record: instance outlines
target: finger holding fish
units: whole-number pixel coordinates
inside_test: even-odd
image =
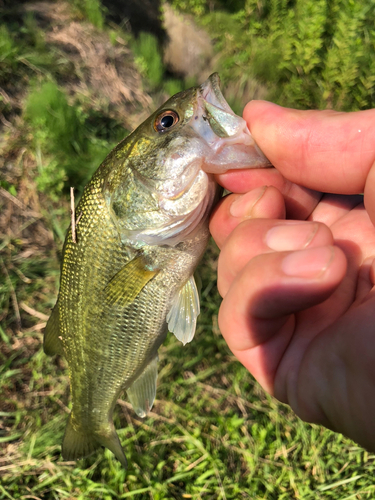
[[[302,342],[310,341],[312,336],[308,329],[308,337],[301,329],[298,312],[318,306],[325,300],[330,298],[340,284],[345,274],[346,260],[344,253],[338,248],[328,244],[324,246],[309,246],[298,251],[283,251],[263,253],[250,259],[232,281],[226,292],[219,313],[219,327],[231,350],[240,361],[269,393],[275,394],[275,383],[282,387],[276,395],[281,401],[292,404],[285,396],[288,386],[289,377],[298,372],[298,365],[302,359],[299,355],[293,356],[290,345],[302,339]],[[275,376],[282,360],[288,361],[288,369],[284,370],[282,381],[276,381]],[[314,324],[314,313],[310,319],[310,324]]]
[[[233,193],[243,194],[255,189],[265,186],[273,186],[281,193],[284,199],[285,207],[285,213],[287,218],[302,220],[307,219],[319,202],[324,193],[299,185],[287,179],[275,168],[269,168],[250,169],[233,170],[231,169],[225,173],[216,175],[215,179],[223,188]]]
[[[221,249],[232,232],[239,224],[248,219],[285,219],[285,208],[284,199],[281,193],[273,186],[261,186],[243,194],[230,194],[224,197],[216,206],[213,211],[210,221],[210,231],[217,245]]]

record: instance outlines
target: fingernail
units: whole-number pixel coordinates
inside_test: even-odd
[[[269,248],[276,251],[290,251],[302,249],[306,247],[310,244],[318,230],[318,224],[313,222],[297,222],[299,221],[274,226],[266,233],[265,242]]]
[[[230,212],[233,217],[241,218],[250,216],[253,208],[258,201],[260,200],[267,188],[267,186],[263,186],[255,189],[245,194],[238,196],[235,201],[231,204],[230,208]]]
[[[334,253],[334,249],[331,247],[318,247],[294,252],[284,258],[281,265],[283,271],[286,275],[303,278],[315,278],[324,273],[329,266],[333,259]]]

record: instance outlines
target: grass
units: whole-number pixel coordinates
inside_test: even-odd
[[[152,87],[157,87],[161,84],[164,72],[164,69],[161,54],[156,37],[146,32],[141,32],[133,44],[133,48],[136,63],[139,69],[150,83]]]
[[[56,201],[61,195],[61,191],[65,185],[74,185],[80,192],[98,166],[108,153],[127,132],[123,127],[119,126],[110,133],[111,142],[100,137],[100,131],[89,125],[93,115],[92,111],[86,113],[79,104],[73,105],[69,104],[66,94],[54,81],[48,80],[32,86],[25,103],[25,121],[31,128],[33,132],[32,143],[38,166],[37,185],[38,189],[43,192],[48,192],[50,198]]]
[[[202,282],[202,309],[194,342],[184,347],[172,335],[160,350],[159,379],[156,405],[143,423],[123,399],[118,406],[115,421],[130,467],[126,473],[110,452],[105,450],[77,463],[65,463],[60,456],[60,447],[69,407],[68,380],[64,361],[59,358],[47,358],[41,350],[42,334],[39,326],[41,319],[35,316],[35,310],[47,314],[58,274],[57,261],[51,261],[43,268],[37,259],[21,270],[31,280],[17,298],[27,300],[33,310],[30,315],[21,308],[22,328],[14,334],[4,325],[0,331],[3,339],[0,379],[2,429],[0,435],[3,456],[0,460],[0,499],[38,498],[43,499],[107,499],[133,498],[137,499],[216,498],[237,499],[246,498],[273,499],[374,498],[375,490],[372,478],[375,457],[341,436],[319,427],[303,423],[287,408],[266,395],[230,353],[219,333],[217,325],[217,311],[220,301],[215,285],[216,249],[212,243],[200,267]],[[18,273],[10,272],[15,289],[19,278]]]
[[[82,0],[84,1],[76,0],[69,0],[74,9],[77,13],[81,19],[86,19],[101,31],[103,29],[105,20],[104,21],[103,10],[100,0]]]
[[[303,423],[289,409],[266,394],[229,351],[218,329],[217,317],[220,300],[216,287],[217,248],[211,243],[199,269],[202,282],[201,309],[195,339],[184,347],[171,335],[160,350],[158,389],[155,407],[143,422],[137,417],[126,400],[120,400],[116,408],[115,423],[129,462],[129,468],[126,472],[107,449],[76,463],[62,461],[60,447],[70,405],[68,376],[64,359],[46,357],[42,350],[42,329],[56,298],[61,247],[69,220],[69,203],[65,179],[76,174],[69,166],[76,161],[80,169],[78,185],[82,185],[94,166],[101,162],[91,144],[99,144],[102,151],[110,149],[123,129],[98,101],[84,102],[64,89],[62,74],[55,68],[42,78],[17,59],[24,47],[17,44],[15,35],[6,46],[4,31],[0,31],[0,40],[7,48],[7,69],[0,77],[9,82],[14,71],[24,85],[22,102],[14,111],[10,103],[7,117],[12,126],[4,136],[0,176],[0,499],[69,500],[95,499],[106,500],[128,498],[137,500],[208,499],[314,500],[319,499],[361,500],[375,498],[374,471],[375,457],[339,434]],[[48,60],[48,46],[39,40],[39,44]],[[43,189],[41,175],[46,182]]]

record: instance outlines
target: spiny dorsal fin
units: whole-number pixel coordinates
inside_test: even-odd
[[[63,349],[63,345],[61,340],[60,325],[59,317],[58,302],[54,308],[49,319],[45,328],[43,344],[43,347],[45,354],[52,356],[56,354],[64,355]]]
[[[156,392],[157,370],[157,355],[148,365],[142,373],[133,383],[127,391],[127,394],[135,412],[139,416],[143,418],[151,409],[155,400]]]
[[[138,256],[130,261],[113,277],[105,288],[106,298],[107,302],[111,304],[117,304],[124,307],[132,303],[144,287],[160,270],[155,270],[151,271],[146,268],[145,262],[142,256]]]
[[[196,327],[196,320],[200,312],[199,295],[193,276],[191,276],[175,297],[171,308],[167,316],[168,329],[175,335],[177,339],[181,341],[184,345],[193,339]]]

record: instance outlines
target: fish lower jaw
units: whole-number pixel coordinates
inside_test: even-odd
[[[272,165],[255,143],[250,133],[246,130],[234,136],[218,140],[212,147],[212,154],[205,159],[202,169],[207,173],[216,174],[220,174],[232,169],[251,168],[264,168]]]

